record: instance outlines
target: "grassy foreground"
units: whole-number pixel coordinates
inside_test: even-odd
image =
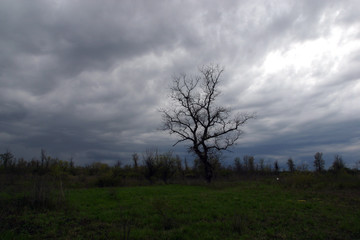
[[[237,183],[217,184],[206,186],[169,185],[113,188],[70,189],[65,191],[65,200],[44,208],[36,208],[27,203],[27,198],[0,193],[1,206],[0,219],[0,239],[360,239],[360,192],[358,188],[352,189],[324,189],[289,187],[274,179],[266,181],[245,181]]]

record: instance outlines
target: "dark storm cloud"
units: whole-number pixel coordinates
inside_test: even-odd
[[[170,149],[175,140],[158,131],[161,120],[157,109],[166,103],[167,89],[171,81],[171,76],[181,72],[194,73],[197,67],[209,63],[218,63],[225,67],[223,79],[221,102],[239,111],[258,112],[258,119],[246,126],[244,135],[234,152],[250,152],[254,154],[280,156],[290,155],[303,156],[305,151],[312,151],[311,146],[344,146],[344,153],[353,153],[355,149],[345,145],[356,145],[357,124],[359,111],[355,104],[359,87],[359,30],[358,4],[354,1],[221,1],[162,1],[53,1],[0,1],[0,145],[14,150],[17,155],[31,158],[44,148],[54,155],[67,157],[74,156],[76,162],[128,160],[133,152],[142,152],[149,148]],[[310,53],[306,46],[320,39],[333,39],[335,50],[328,56],[322,52],[321,59],[311,64],[293,62],[285,68],[280,64],[272,66],[274,61],[289,62],[286,54],[301,46]],[[179,146],[173,150],[183,154],[184,148]]]
[[[2,1],[1,22],[2,48],[3,50],[1,62],[3,79],[8,79],[5,83],[9,86],[21,86],[38,94],[46,92],[57,86],[58,81],[62,81],[77,75],[83,71],[92,70],[100,70],[105,71],[114,66],[115,62],[145,54],[152,51],[160,52],[182,41],[179,31],[184,32],[178,24],[179,19],[174,16],[170,25],[164,20],[169,16],[158,14],[152,11],[167,10],[160,6],[158,10],[150,4],[133,4],[129,2],[118,3],[109,1],[105,4],[100,4],[96,1],[87,1],[86,4],[82,1],[67,2],[37,1]]]
[[[85,139],[96,139],[98,148],[104,148],[105,143],[100,139],[105,135],[131,128],[135,128],[140,118],[146,117],[148,105],[155,105],[156,99],[147,91],[154,91],[149,82],[154,76],[153,70],[140,69],[129,65],[128,69],[120,70],[119,76],[109,77],[108,71],[115,73],[114,66],[137,57],[153,52],[159,54],[182,41],[187,41],[181,38],[181,26],[177,26],[179,18],[172,17],[172,24],[168,24],[165,6],[154,6],[148,3],[134,4],[130,2],[99,4],[95,1],[56,2],[43,1],[31,2],[3,1],[1,9],[1,42],[2,46],[1,69],[2,96],[6,98],[1,112],[3,121],[26,116],[25,124],[13,134],[24,134],[24,143],[28,142],[29,147],[38,147],[45,145],[53,149],[60,146],[82,150],[95,147],[88,143]],[[165,14],[154,14],[160,10]],[[5,132],[10,130],[1,129]],[[93,78],[92,73],[97,76]]]

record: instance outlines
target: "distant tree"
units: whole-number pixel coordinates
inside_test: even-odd
[[[185,178],[185,174],[186,168],[184,169],[183,167],[181,157],[180,159],[179,155],[176,155],[175,159],[174,159],[176,166],[176,171],[181,177],[183,179]]]
[[[287,161],[288,168],[290,172],[294,172],[295,170],[295,165],[292,159],[293,158],[289,158]]]
[[[249,156],[245,155],[243,159],[244,159],[244,164],[246,161],[247,165],[246,163],[247,167],[247,171],[251,172],[251,173],[255,171],[255,166],[254,162],[255,160],[253,156]]]
[[[5,153],[1,154],[0,155],[1,164],[2,164],[5,169],[9,167],[11,164],[12,166],[13,161],[15,160],[14,156],[10,150],[8,148]]]
[[[184,163],[185,167],[185,171],[189,171],[190,168],[189,167],[187,161],[187,160],[185,157]]]
[[[274,170],[276,174],[279,173],[279,167],[277,159],[274,163]]]
[[[163,126],[163,130],[169,130],[170,134],[178,135],[179,139],[174,145],[183,142],[190,142],[189,151],[193,152],[198,158],[201,161],[207,182],[211,182],[214,174],[213,172],[214,166],[212,166],[211,161],[218,152],[227,149],[234,144],[242,133],[240,127],[246,123],[249,119],[254,118],[254,115],[242,114],[232,117],[230,109],[226,107],[216,105],[216,100],[220,93],[218,88],[223,69],[218,66],[206,66],[200,69],[200,75],[193,77],[189,77],[184,74],[173,78],[174,85],[171,89],[171,99],[173,103],[168,109],[162,109]]]
[[[109,168],[108,164],[100,162],[93,162],[93,163],[87,166],[86,167],[87,170],[89,175],[95,175],[93,176],[100,175],[107,173],[110,169],[110,166]]]
[[[121,168],[122,164],[120,160],[117,160],[114,166],[114,168],[119,169]]]
[[[238,157],[237,156],[234,160],[234,164],[235,170],[237,173],[241,173],[243,170],[243,166],[241,162],[241,159]]]
[[[21,158],[18,159],[16,165],[17,168],[21,170],[23,170],[27,168],[28,167],[28,163],[25,159],[21,157]]]
[[[359,171],[360,169],[360,160],[356,161],[355,166],[354,168],[356,168],[354,169]]]
[[[119,160],[117,160],[113,168],[111,168],[112,176],[113,178],[117,178],[117,177],[121,176],[122,170],[122,162]]]
[[[143,157],[144,159],[144,175],[147,180],[149,180],[150,183],[153,183],[155,175],[157,174],[159,166],[158,163],[158,154],[157,150],[153,151],[148,149]]]
[[[243,170],[246,172],[250,171],[249,170],[249,165],[248,156],[246,155],[244,156],[243,157]]]
[[[259,165],[260,171],[261,172],[263,173],[265,169],[264,160],[262,157],[259,161]]]
[[[74,164],[73,157],[71,157],[69,163],[69,165],[70,169],[74,168]]]
[[[31,170],[35,171],[40,168],[40,163],[38,159],[34,158],[32,158],[29,164],[29,166],[33,169]]]
[[[308,171],[309,167],[308,164],[304,163],[301,163],[301,164],[297,166],[297,170],[300,171],[304,172]]]
[[[44,166],[47,160],[46,151],[43,149],[41,149],[41,167],[45,167]]]
[[[135,169],[139,168],[138,167],[138,165],[139,157],[137,153],[134,153],[132,156],[133,164]]]
[[[77,167],[76,169],[75,164],[72,156],[71,155],[69,162],[69,172],[72,173],[70,174],[75,176],[78,172],[77,171]]]
[[[320,172],[322,172],[324,169],[325,162],[322,156],[323,156],[323,153],[321,152],[317,152],[314,156],[315,159],[314,162],[315,171]]]
[[[333,162],[331,167],[330,169],[336,172],[340,171],[341,169],[345,169],[346,167],[344,162],[341,156],[337,154],[334,157],[334,162]]]
[[[176,165],[178,170],[182,170],[180,171],[184,170],[182,165],[182,161],[179,155],[176,155],[175,158]]]
[[[169,153],[159,155],[157,163],[158,173],[158,174],[161,179],[165,184],[169,182],[167,181],[172,178],[176,172],[177,170],[177,166],[176,159],[172,157],[172,153],[171,152],[167,152]]]

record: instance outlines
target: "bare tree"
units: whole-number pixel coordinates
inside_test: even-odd
[[[144,175],[147,180],[152,184],[154,182],[154,178],[157,173],[158,173],[159,167],[158,161],[159,159],[159,155],[157,150],[150,150],[150,149],[146,151],[145,155],[143,155],[144,167]]]
[[[48,163],[47,158],[46,151],[43,149],[41,149],[41,167],[45,167],[44,166],[45,163],[47,166],[47,161]]]
[[[295,165],[292,159],[293,158],[289,158],[287,161],[288,168],[290,172],[294,172],[295,170]]]
[[[13,164],[15,159],[13,154],[12,153],[8,148],[5,153],[1,154],[0,155],[0,167],[2,164],[5,169]]]
[[[195,153],[204,166],[204,171],[207,182],[211,182],[213,175],[213,167],[210,160],[219,151],[226,150],[236,142],[242,133],[240,127],[250,119],[255,117],[253,114],[238,114],[232,117],[230,108],[216,105],[216,100],[220,93],[218,88],[220,80],[220,77],[224,70],[218,66],[209,65],[199,69],[200,74],[196,76],[188,76],[184,74],[173,77],[173,84],[170,97],[172,101],[172,105],[166,109],[161,109],[163,120],[163,130],[169,130],[170,134],[178,135],[179,139],[174,145],[183,142],[190,142],[189,151]]]
[[[323,156],[323,153],[321,152],[317,152],[314,156],[314,163],[315,171],[320,172],[322,172],[324,169],[325,162],[322,156]]]
[[[261,172],[263,173],[265,169],[264,160],[262,157],[259,161],[259,167]]]
[[[341,156],[337,154],[334,157],[334,162],[333,162],[331,167],[330,169],[336,172],[340,171],[341,169],[345,169],[346,167],[344,162]]]
[[[274,168],[275,174],[278,174],[280,169],[279,166],[278,162],[276,159],[274,163]]]
[[[138,167],[139,157],[137,153],[133,153],[135,154],[132,154],[132,159],[134,164],[134,168],[137,169]]]
[[[241,159],[238,157],[237,156],[234,160],[235,171],[240,174],[241,173],[242,173],[244,169],[243,168],[243,164],[242,166]]]
[[[244,156],[243,157],[244,170],[248,172],[252,172],[251,173],[255,171],[254,160],[255,160],[253,156],[246,155]]]

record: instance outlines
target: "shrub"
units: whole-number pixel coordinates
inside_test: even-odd
[[[240,235],[244,234],[247,228],[247,218],[239,214],[235,214],[233,217],[232,222],[232,230]]]
[[[120,185],[120,181],[119,178],[117,178],[110,174],[106,174],[108,175],[99,176],[96,182],[96,186],[101,187],[111,187]]]
[[[330,169],[331,170],[337,172],[338,172],[342,169],[345,169],[345,164],[341,156],[337,155],[335,155],[333,164],[332,165]]]
[[[293,158],[289,158],[287,161],[288,168],[290,172],[294,172],[295,170],[295,165],[292,159]]]
[[[160,178],[165,184],[173,177],[177,170],[176,160],[173,158],[171,153],[167,153],[167,154],[160,155],[158,158],[158,161],[156,162],[158,170],[158,174]]]
[[[316,171],[318,172],[322,172],[324,169],[325,162],[322,157],[324,153],[318,152],[314,155],[315,160],[314,161],[314,166]]]
[[[172,216],[170,212],[170,208],[166,200],[162,199],[155,199],[152,203],[153,207],[156,212],[161,218],[161,227],[165,230],[169,230],[174,228],[178,225],[177,224],[174,217]]]
[[[151,183],[153,183],[154,179],[155,176],[158,171],[158,166],[157,162],[158,158],[158,154],[157,151],[153,151],[147,150],[144,156],[144,175],[147,180]]]

